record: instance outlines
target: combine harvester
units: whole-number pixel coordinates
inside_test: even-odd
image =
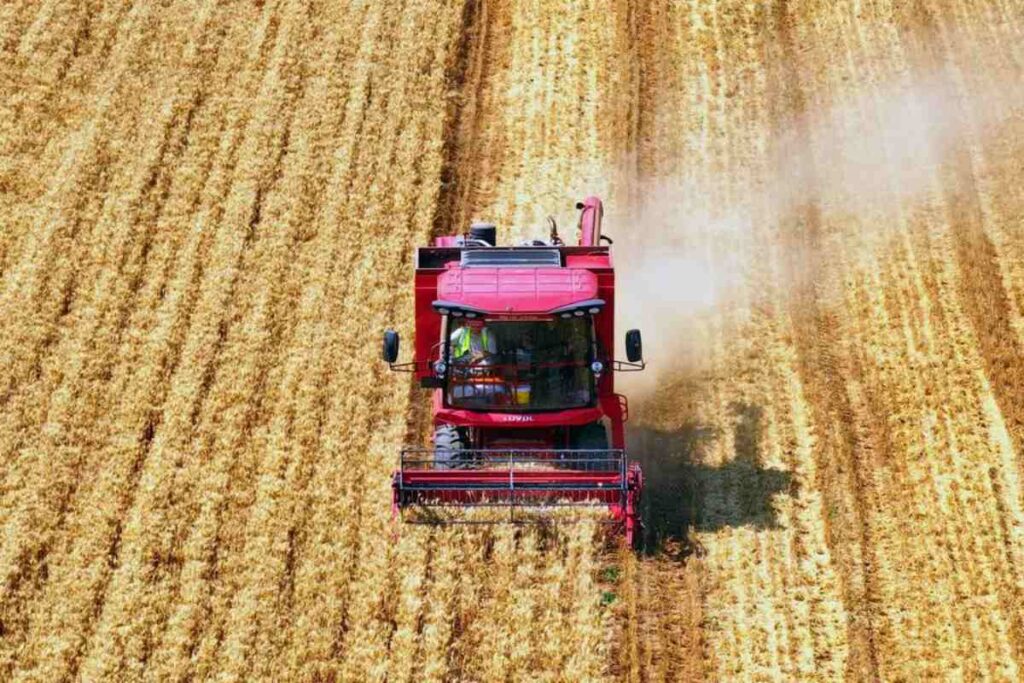
[[[638,463],[628,461],[624,448],[624,425],[628,416],[627,398],[614,392],[613,371],[643,370],[641,332],[630,329],[625,338],[627,361],[614,360],[614,275],[608,237],[601,235],[603,205],[592,196],[579,205],[579,246],[566,246],[558,236],[553,218],[549,241],[532,240],[515,247],[496,247],[496,226],[475,223],[467,235],[439,237],[416,253],[414,359],[398,364],[399,336],[393,329],[384,332],[383,357],[393,370],[414,372],[422,387],[433,390],[433,448],[404,448],[400,455],[399,469],[393,474],[393,503],[397,516],[412,507],[427,512],[425,520],[440,521],[437,508],[507,507],[513,523],[546,518],[545,513],[564,506],[605,507],[630,546],[640,543],[639,502],[644,480]]]

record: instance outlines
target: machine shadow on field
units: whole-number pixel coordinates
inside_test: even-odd
[[[688,422],[676,430],[664,431],[638,425],[628,431],[628,449],[631,458],[640,462],[644,472],[644,495],[641,506],[644,525],[645,554],[651,555],[664,552],[681,559],[700,550],[689,531],[714,531],[728,527],[774,528],[778,526],[773,500],[775,496],[784,492],[794,494],[793,488],[796,484],[789,472],[761,465],[760,444],[762,410],[759,406],[736,403],[729,407],[736,420],[732,431],[734,456],[723,465],[709,465],[701,461],[723,435],[717,428]]]

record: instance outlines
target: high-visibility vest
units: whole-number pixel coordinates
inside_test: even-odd
[[[470,327],[461,327],[454,334],[452,340],[453,357],[460,358],[469,354],[471,350],[478,353],[482,353],[491,347],[491,339],[489,331],[486,327],[482,328],[479,335],[473,335]]]

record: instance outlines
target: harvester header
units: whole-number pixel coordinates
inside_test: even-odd
[[[597,197],[580,202],[579,245],[566,246],[551,219],[550,237],[510,247],[496,246],[497,228],[491,224],[474,224],[466,234],[439,237],[416,252],[414,353],[411,362],[398,363],[399,339],[396,331],[385,331],[383,357],[392,369],[413,372],[422,387],[432,390],[434,431],[431,447],[403,448],[393,480],[394,511],[437,508],[508,507],[510,521],[543,518],[545,512],[558,507],[603,506],[631,544],[638,542],[642,473],[638,464],[628,460],[624,448],[624,424],[628,417],[628,400],[614,391],[614,372],[643,370],[640,331],[631,329],[626,336],[626,362],[614,358],[615,281],[609,238],[601,235],[602,205]]]

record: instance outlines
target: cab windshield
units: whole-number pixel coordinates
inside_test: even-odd
[[[594,378],[590,367],[591,359],[592,325],[588,316],[524,321],[473,320],[453,319],[448,340],[448,379],[445,390],[448,404],[453,407],[480,410],[554,410],[591,406],[594,401]]]

